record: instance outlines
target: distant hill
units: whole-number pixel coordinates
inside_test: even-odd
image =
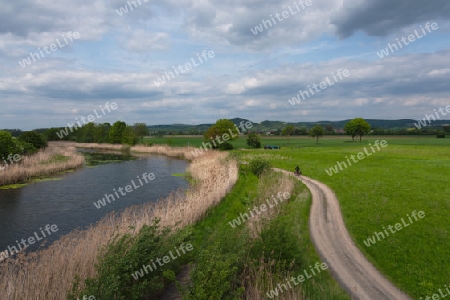
[[[330,125],[337,129],[343,129],[346,123],[350,121],[350,119],[338,121],[299,122],[293,122],[271,121],[267,120],[260,123],[254,123],[253,129],[260,131],[265,131],[281,129],[289,125],[299,128],[311,128],[317,124],[326,125]],[[370,124],[372,128],[391,129],[395,129],[416,128],[414,124],[418,122],[418,121],[411,119],[388,120],[376,119],[365,119]],[[150,131],[169,131],[173,132],[182,131],[203,132],[214,124],[186,125],[188,124],[174,124],[172,125],[156,125],[148,126]],[[438,120],[432,122],[433,127],[440,127],[444,125],[450,125],[450,120]],[[252,120],[238,118],[231,119],[237,126],[243,121],[250,121]]]
[[[183,124],[161,125],[151,125],[147,126],[150,131],[160,131],[181,132],[190,132],[193,134],[206,131],[207,129],[213,125],[212,123],[210,124],[201,124],[197,125]],[[232,122],[238,126],[243,121],[244,123],[250,120],[239,118],[234,118],[229,120],[233,121]]]
[[[308,129],[313,127],[317,124],[320,124],[324,126],[329,125],[333,126],[334,129],[343,129],[346,123],[350,121],[350,119],[335,121],[302,122],[292,122],[272,121],[266,120],[260,123],[255,123],[250,120],[236,117],[230,120],[239,127],[241,122],[245,122],[249,121],[253,123],[252,131],[253,130],[260,132],[279,130],[283,129],[288,125],[292,125],[299,129],[304,128]],[[203,134],[207,129],[213,125],[211,122],[206,124],[200,124],[196,125],[188,124],[153,125],[147,126],[151,134],[155,134],[159,132],[162,134]],[[394,130],[416,129],[415,125],[418,121],[411,119],[388,120],[378,119],[366,119],[373,129]],[[432,126],[425,127],[428,129],[434,128],[441,131],[443,125],[450,125],[450,120],[438,120],[432,122]],[[23,131],[19,129],[2,129],[12,133],[13,136],[18,137]],[[47,127],[33,130],[39,133],[43,133],[49,129]]]

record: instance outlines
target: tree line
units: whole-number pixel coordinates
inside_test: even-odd
[[[0,131],[0,165],[5,162],[5,158],[10,157],[16,155],[30,155],[36,153],[40,149],[47,147],[47,142],[45,138],[37,132],[31,131],[27,131],[23,132],[17,137],[13,137],[11,133],[6,131]]]
[[[71,129],[65,128],[51,128],[45,131],[43,134],[48,141],[55,141],[62,140],[83,143],[100,143],[123,144],[134,145],[139,142],[143,142],[143,137],[149,134],[148,128],[145,123],[136,123],[132,125],[127,125],[125,122],[117,121],[111,125],[110,123],[88,123],[80,127]]]

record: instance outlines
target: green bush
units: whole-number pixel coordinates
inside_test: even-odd
[[[33,154],[37,152],[38,152],[38,150],[33,144],[25,142],[20,142],[21,149],[23,150],[22,153],[28,155]]]
[[[21,149],[18,148],[17,144],[13,138],[10,132],[2,131],[0,131],[0,166],[4,157],[5,158],[10,154],[16,154],[21,153]]]
[[[128,234],[117,238],[100,252],[99,257],[99,261],[96,266],[97,278],[89,278],[84,281],[86,287],[83,291],[75,292],[76,288],[79,284],[76,277],[74,281],[72,292],[68,295],[68,299],[73,300],[82,295],[95,295],[96,299],[122,299],[139,300],[149,294],[157,297],[163,291],[165,286],[169,281],[164,275],[177,272],[190,256],[190,251],[178,257],[161,266],[155,263],[157,268],[146,272],[142,271],[143,265],[151,265],[151,260],[155,260],[169,255],[169,251],[175,253],[175,249],[184,242],[186,238],[190,236],[190,232],[186,230],[171,234],[169,229],[160,229],[157,219],[149,226],[143,226],[139,233],[135,235]],[[143,277],[135,273],[140,270]],[[132,274],[136,274],[137,279]]]
[[[232,144],[227,142],[225,142],[221,144],[219,146],[220,151],[221,150],[233,150],[234,148]]]
[[[240,246],[235,246],[240,242],[233,240],[234,245],[222,244],[218,241],[216,241],[199,252],[196,258],[195,267],[191,275],[192,286],[183,294],[183,299],[188,300],[231,299],[241,299],[243,288],[239,287],[240,283],[239,277],[243,267],[242,254],[239,250]],[[224,239],[228,239],[231,235]]]
[[[47,147],[47,143],[45,139],[38,133],[33,131],[26,131],[21,134],[18,139],[20,142],[25,143],[31,144],[34,148],[39,149]]]
[[[256,158],[251,161],[250,162],[249,166],[252,173],[259,177],[265,172],[271,169],[272,166],[271,165],[269,161],[261,158]]]
[[[250,133],[248,136],[247,141],[247,145],[252,148],[261,148],[261,140],[260,136],[254,133]]]

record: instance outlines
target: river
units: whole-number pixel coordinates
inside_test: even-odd
[[[184,173],[188,165],[186,161],[158,155],[150,155],[138,158],[117,154],[82,151],[86,158],[87,166],[74,172],[58,176],[58,180],[50,180],[32,183],[19,189],[0,190],[0,252],[6,250],[8,246],[17,246],[17,242],[37,235],[42,238],[40,227],[44,229],[46,225],[57,225],[58,230],[47,236],[46,245],[77,228],[83,229],[99,220],[105,215],[112,211],[118,212],[129,206],[140,204],[150,201],[155,201],[166,196],[178,188],[186,188],[189,184],[183,177],[173,176],[175,174]],[[113,194],[113,189],[124,188],[129,184],[133,179],[139,187],[101,208],[97,208],[93,203],[105,197],[105,194]],[[154,173],[155,178],[142,185],[138,184],[137,176],[141,176],[145,173]],[[43,246],[37,243],[28,247],[27,250],[35,250]]]

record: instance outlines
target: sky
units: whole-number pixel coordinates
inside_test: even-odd
[[[421,119],[450,104],[450,1],[446,0],[281,0],[166,0],[162,1],[86,0],[69,1],[31,0],[0,1],[0,128],[29,130],[37,128],[62,127],[93,114],[96,123],[123,121],[127,123],[144,122],[149,125],[164,124],[191,124],[212,123],[219,119],[239,117],[258,122],[266,120],[292,122],[334,121],[360,117],[372,119]],[[441,118],[450,120],[450,115],[438,113]],[[117,109],[108,109],[114,101]]]

